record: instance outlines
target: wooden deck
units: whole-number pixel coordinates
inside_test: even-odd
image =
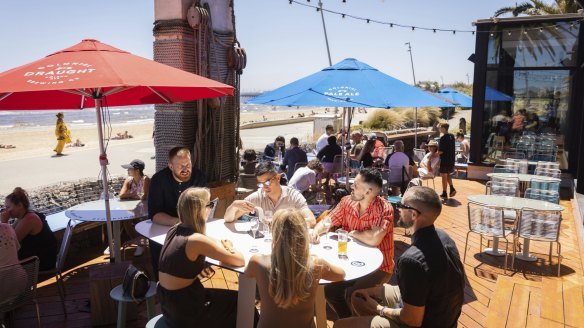
[[[564,208],[560,240],[562,247],[561,278],[556,277],[557,264],[555,256],[551,267],[547,259],[548,244],[533,242],[530,249],[540,258],[537,262],[529,263],[516,260],[516,270],[503,273],[503,259],[479,254],[478,235],[470,234],[465,266],[467,277],[467,286],[465,290],[465,302],[459,322],[459,327],[584,327],[584,284],[582,262],[575,225],[571,201],[561,201]],[[73,247],[67,260],[68,271],[66,284],[67,292],[67,317],[63,315],[59,299],[53,279],[41,282],[38,295],[43,327],[91,327],[91,315],[86,310],[89,297],[89,267],[108,261],[101,255],[104,245],[95,245],[91,247]],[[457,179],[454,184],[459,194],[444,206],[442,214],[436,225],[444,230],[455,240],[462,257],[467,229],[466,195],[484,194],[484,183]],[[216,269],[215,277],[205,283],[208,287],[238,289],[237,274],[231,271]],[[15,327],[34,327],[36,323],[34,305],[20,308],[15,314]],[[396,259],[408,247],[410,240],[402,228],[395,228]],[[126,323],[128,327],[143,327],[147,321],[145,317],[145,304],[138,306],[139,319]],[[148,253],[140,258],[132,258],[133,249],[128,249],[127,258],[141,267],[150,268]],[[441,182],[437,179],[436,184],[438,189]],[[329,321],[328,327],[332,327],[333,322]]]

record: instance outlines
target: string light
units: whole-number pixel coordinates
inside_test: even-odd
[[[471,35],[475,35],[475,33],[488,33],[492,37],[496,36],[490,31],[461,30],[455,29],[450,29],[431,27],[423,27],[404,24],[400,24],[393,22],[388,22],[380,21],[369,18],[357,16],[328,9],[322,8],[310,4],[310,0],[306,0],[307,3],[300,2],[299,0],[288,0],[290,4],[297,4],[302,6],[315,8],[317,12],[321,11],[333,14],[339,15],[343,18],[347,17],[358,20],[364,21],[368,23],[374,23],[387,25],[391,28],[395,27],[410,28],[413,32],[417,29],[427,31],[432,31],[433,33],[442,32],[451,32],[455,36],[457,32],[462,33],[470,33]],[[529,30],[543,32],[543,27],[525,28],[524,27],[511,29],[520,33],[522,30],[525,35]],[[570,22],[569,28],[573,29],[576,24],[581,25],[581,20]],[[553,22],[552,27],[557,30],[559,28],[557,24]],[[512,34],[510,29],[506,29],[508,37]],[[498,20],[493,19],[493,23],[496,27]],[[341,1],[346,4],[346,0]]]

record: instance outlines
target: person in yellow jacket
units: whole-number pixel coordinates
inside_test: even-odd
[[[61,156],[64,148],[65,144],[72,142],[69,131],[63,120],[64,116],[63,113],[59,113],[55,116],[57,116],[57,120],[55,130],[55,135],[57,138],[57,144],[54,150],[57,156]]]

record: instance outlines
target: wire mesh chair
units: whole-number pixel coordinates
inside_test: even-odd
[[[504,271],[506,274],[508,254],[506,252],[509,243],[508,236],[512,235],[514,229],[508,229],[504,221],[504,209],[499,207],[491,206],[485,206],[475,203],[469,202],[467,206],[468,210],[468,216],[469,230],[466,235],[464,256],[463,257],[463,263],[465,263],[466,255],[468,247],[468,239],[470,233],[477,233],[480,237],[479,253],[482,253],[483,237],[498,238],[503,238],[505,241],[505,248]]]
[[[558,193],[559,193],[560,189],[560,182],[546,180],[535,178],[534,178],[530,180],[529,184],[529,188],[544,190],[554,191]]]
[[[516,159],[508,158],[502,161],[506,164],[503,165],[514,167],[517,171],[517,173],[527,174],[528,172],[528,160],[526,159]]]
[[[526,159],[526,156],[524,152],[518,151],[516,151],[512,152],[504,152],[502,158],[509,159]]]
[[[518,170],[519,170],[518,166],[512,165],[496,164],[493,168],[493,173],[519,173]]]
[[[542,176],[546,176],[560,179],[561,177],[561,170],[557,169],[550,169],[538,167],[536,167],[534,174],[537,175]]]
[[[528,239],[532,241],[550,242],[549,255],[550,266],[552,263],[552,256],[553,244],[557,242],[557,250],[558,264],[557,275],[560,276],[561,260],[561,245],[559,241],[560,228],[561,224],[561,213],[558,211],[540,211],[529,208],[523,208],[521,211],[517,227],[516,237]],[[513,257],[512,267],[514,267],[515,257],[515,251]]]
[[[424,157],[426,153],[424,149],[413,149],[413,160],[417,163],[415,164],[420,165],[422,160]]]
[[[485,194],[490,195],[494,195],[511,196],[518,197],[520,194],[520,183],[519,179],[515,178],[500,178],[495,176],[491,178],[491,180],[486,183]]]
[[[35,304],[37,317],[38,326],[41,327],[39,306],[36,299],[36,287],[38,279],[39,265],[39,258],[35,256],[21,260],[19,263],[0,267],[0,280],[5,287],[0,294],[0,322],[5,313],[9,313],[18,308],[32,301]]]
[[[560,169],[560,163],[553,161],[538,161],[536,165],[536,170],[537,168],[550,169]]]
[[[549,190],[535,189],[533,188],[529,188],[525,191],[524,198],[532,199],[541,200],[557,204],[559,204],[560,198],[559,194],[557,191]]]

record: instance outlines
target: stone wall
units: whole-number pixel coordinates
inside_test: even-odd
[[[63,182],[57,184],[46,186],[31,190],[27,190],[29,196],[32,209],[47,215],[59,212],[81,203],[99,199],[102,189],[101,181],[85,179],[80,180]],[[109,182],[110,190],[112,190],[117,194],[121,188],[126,176],[109,177]],[[0,195],[0,199],[4,200],[7,195]],[[0,207],[3,208],[3,203],[2,201]]]

